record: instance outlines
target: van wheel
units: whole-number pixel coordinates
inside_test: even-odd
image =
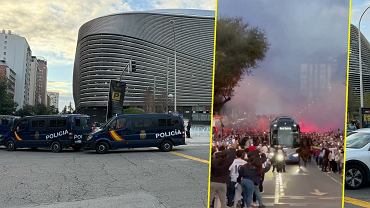
[[[109,144],[108,146],[107,142],[99,142],[96,146],[96,153],[100,154],[104,154],[107,153],[109,149]]]
[[[7,150],[10,151],[15,151],[16,149],[14,141],[8,141],[7,144]]]
[[[166,140],[162,142],[160,146],[160,150],[166,152],[168,152],[172,150],[173,146],[172,142],[168,140]]]
[[[62,151],[62,147],[60,142],[58,141],[54,141],[53,143],[52,141],[51,147],[51,151],[55,153],[58,153]]]
[[[360,166],[355,164],[349,164],[347,168],[346,166],[345,179],[345,187],[348,189],[358,189],[365,185],[366,181],[367,181],[364,169]]]

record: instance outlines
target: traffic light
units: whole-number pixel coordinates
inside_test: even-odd
[[[136,72],[136,62],[131,60],[130,59],[130,64],[131,72]]]

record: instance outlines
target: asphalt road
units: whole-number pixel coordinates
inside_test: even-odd
[[[342,208],[342,194],[341,177],[339,174],[329,173],[322,173],[312,161],[312,164],[307,164],[307,167],[303,167],[299,168],[298,165],[286,165],[286,173],[274,173],[270,170],[265,176],[264,187],[264,193],[262,193],[263,198],[263,202],[266,207],[277,207],[281,208],[298,207],[306,207],[313,208],[311,207],[324,208]]]
[[[368,186],[361,189],[355,190],[345,190],[345,200],[346,198],[345,208],[353,208],[366,207],[370,207],[370,186]]]
[[[265,178],[264,187],[265,185],[265,191],[263,194],[264,203],[269,207],[309,207],[332,208],[340,208],[342,205],[342,182],[340,174],[330,173],[324,173],[320,171],[313,161],[311,164],[307,164],[307,167],[303,167],[299,168],[298,165],[287,165],[286,172],[284,173],[276,173],[268,172]]]
[[[67,150],[60,153],[52,153],[47,150],[36,150],[20,149],[14,152],[7,152],[4,148],[0,148],[0,207],[33,207],[42,208],[77,207],[169,207],[199,208],[207,206],[208,170],[209,144],[209,137],[194,137],[188,141],[189,145],[177,147],[171,152],[165,153],[153,148],[114,151],[108,154],[99,155],[94,152],[74,152]]]

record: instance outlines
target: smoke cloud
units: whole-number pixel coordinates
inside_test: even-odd
[[[336,1],[306,0],[305,2],[290,0],[279,1],[267,0],[219,0],[219,13],[221,17],[242,17],[245,23],[259,28],[264,31],[270,44],[270,48],[265,58],[254,71],[252,76],[245,76],[236,89],[233,98],[225,107],[225,112],[236,111],[243,111],[249,114],[264,115],[274,114],[293,116],[301,125],[303,131],[324,131],[344,128],[345,108],[345,94],[346,88],[345,83],[347,55],[348,21],[348,2],[342,1]]]

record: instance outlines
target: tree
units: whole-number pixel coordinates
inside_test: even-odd
[[[249,74],[257,65],[257,62],[264,58],[269,46],[267,39],[262,31],[256,27],[251,27],[247,24],[243,22],[241,18],[220,18],[217,22],[216,55],[216,62],[214,86],[214,112],[219,112],[225,103],[231,100],[235,88],[245,73]]]
[[[1,78],[0,76],[0,115],[9,115],[14,113],[16,109],[17,105],[13,100],[12,96],[7,92],[8,86],[9,84],[6,78]]]
[[[123,109],[123,114],[142,114],[146,112],[143,110],[144,109],[134,107],[128,107],[130,108]]]

